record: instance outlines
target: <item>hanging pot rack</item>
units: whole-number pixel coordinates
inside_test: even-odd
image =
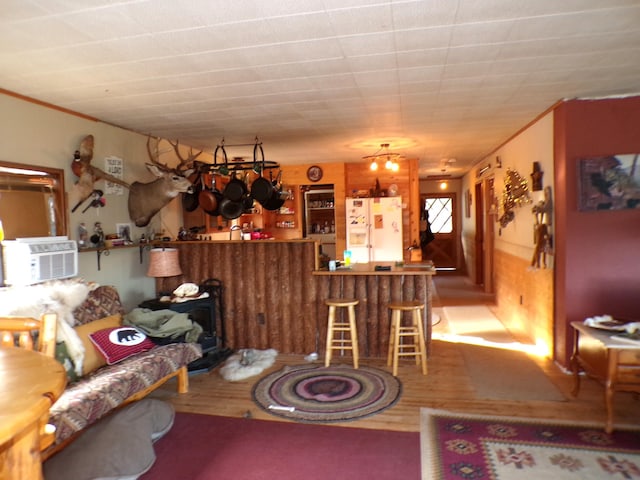
[[[224,139],[216,147],[213,158],[213,163],[209,163],[197,161],[194,162],[194,168],[200,173],[206,173],[222,175],[229,175],[234,174],[239,171],[253,171],[258,174],[263,171],[277,169],[281,168],[278,162],[265,160],[261,142],[256,138],[254,143],[234,144],[225,144]],[[225,147],[250,147],[254,147],[253,156],[253,161],[238,160],[234,157],[230,162],[227,156]],[[223,158],[223,162],[218,162],[218,152],[221,151]],[[257,158],[258,150],[262,158]]]

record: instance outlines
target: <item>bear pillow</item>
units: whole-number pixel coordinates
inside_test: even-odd
[[[105,358],[107,364],[112,365],[121,361],[135,354],[149,350],[155,346],[155,343],[148,338],[141,330],[131,326],[119,326],[104,329],[94,332],[89,335],[91,341]]]

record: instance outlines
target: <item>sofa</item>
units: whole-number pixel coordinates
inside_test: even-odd
[[[100,352],[84,339],[86,352],[85,365],[88,371],[77,379],[72,376],[73,370],[66,367],[70,380],[64,392],[51,407],[49,423],[56,427],[54,443],[42,453],[43,460],[53,455],[74,439],[80,432],[117,409],[132,402],[141,399],[173,377],[177,377],[177,389],[180,394],[188,391],[188,364],[202,357],[202,349],[198,343],[179,342],[160,345],[153,344],[149,350],[136,353],[114,364],[106,364],[104,358],[92,367],[90,356],[100,358]],[[105,327],[121,324],[125,312],[116,289],[111,286],[99,286],[90,292],[82,304],[73,311],[76,332],[84,331],[79,336],[86,335],[90,332],[105,331]],[[57,353],[57,358],[65,364],[64,349]]]

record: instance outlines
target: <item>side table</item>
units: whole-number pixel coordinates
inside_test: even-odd
[[[571,322],[574,332],[574,350],[571,359],[571,363],[574,376],[574,386],[573,395],[577,396],[580,386],[580,372],[581,370],[605,385],[605,396],[606,418],[605,431],[610,434],[613,430],[613,396],[616,391],[623,391],[640,393],[640,342],[636,344],[622,341],[612,338],[615,333],[590,327],[581,322]]]

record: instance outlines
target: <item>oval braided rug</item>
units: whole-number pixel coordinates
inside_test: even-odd
[[[401,382],[389,372],[369,367],[360,366],[359,370],[345,365],[339,365],[326,367],[315,365],[302,365],[300,366],[289,366],[265,376],[254,385],[252,395],[256,404],[270,414],[302,422],[339,422],[353,420],[376,414],[392,406],[398,401],[402,389]]]

